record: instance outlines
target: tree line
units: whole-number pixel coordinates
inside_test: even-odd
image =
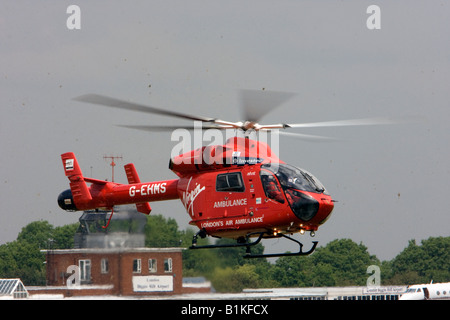
[[[310,256],[280,257],[274,262],[270,262],[265,259],[244,259],[245,248],[232,248],[189,250],[183,250],[183,277],[203,276],[212,282],[213,287],[219,292],[239,292],[246,288],[283,287],[362,286],[366,285],[368,276],[367,268],[372,265],[380,266],[381,285],[406,285],[418,283],[439,282],[446,282],[450,280],[450,237],[431,237],[417,244],[415,240],[410,240],[406,248],[390,261],[380,261],[376,256],[369,253],[366,246],[348,239],[337,239],[318,249]],[[74,235],[78,227],[78,223],[54,228],[48,221],[34,221],[24,227],[15,241],[0,245],[0,278],[19,278],[27,285],[45,285],[45,256],[39,251],[43,249],[68,249],[74,246]],[[146,247],[190,247],[195,231],[191,229],[179,230],[176,220],[158,215],[148,217],[144,230]],[[253,253],[261,253],[265,250],[261,243],[251,249]],[[198,239],[198,245],[210,244],[210,239]],[[227,239],[218,239],[217,244],[235,241]],[[111,224],[120,223],[113,220]],[[110,225],[113,230],[116,226]]]

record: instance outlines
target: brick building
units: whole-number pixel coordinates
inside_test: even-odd
[[[85,248],[87,249],[45,250],[47,267],[47,283],[46,292],[53,291],[67,296],[100,295],[118,295],[122,296],[182,294],[182,248],[147,248],[105,249]]]

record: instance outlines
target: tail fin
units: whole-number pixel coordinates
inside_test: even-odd
[[[129,184],[134,184],[139,183],[141,182],[137,172],[135,168],[134,164],[131,163],[124,166],[126,174],[128,181]],[[136,203],[136,205],[137,211],[146,214],[150,214],[151,210],[150,204],[147,202],[143,202],[141,203]]]
[[[70,181],[70,188],[73,196],[73,200],[76,205],[88,202],[92,200],[92,197],[90,193],[74,153],[70,152],[61,155],[62,160],[66,176],[67,176]]]

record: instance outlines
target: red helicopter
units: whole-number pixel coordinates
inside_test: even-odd
[[[61,155],[65,173],[70,182],[70,188],[59,195],[58,204],[63,209],[69,211],[100,209],[113,210],[114,206],[128,204],[135,204],[138,211],[147,215],[152,211],[149,202],[180,199],[191,219],[190,224],[197,226],[199,230],[193,239],[191,249],[227,247],[247,247],[246,257],[274,257],[292,255],[308,255],[314,251],[318,242],[314,241],[311,249],[303,251],[303,244],[287,235],[309,231],[312,236],[329,217],[334,207],[334,201],[320,181],[309,172],[285,163],[274,154],[268,144],[262,141],[251,139],[247,136],[230,138],[223,145],[209,145],[172,157],[169,162],[169,167],[178,177],[177,179],[147,182],[141,182],[133,163],[124,166],[129,184],[124,184],[84,177],[74,153],[69,152]],[[242,95],[246,113],[244,122],[230,122],[212,118],[200,117],[164,110],[94,94],[88,94],[74,99],[78,101],[130,110],[170,116],[197,121],[204,123],[203,129],[240,130],[246,133],[260,131],[269,131],[292,128],[381,124],[393,123],[388,119],[363,119],[297,124],[282,124],[262,125],[257,122],[265,113],[289,99],[292,94],[267,91],[259,92],[243,90]],[[299,244],[298,253],[252,254],[251,247],[257,244],[264,238],[279,238],[281,237]],[[197,246],[197,238],[208,236],[230,238],[237,240],[235,244]],[[123,126],[144,130],[171,130],[181,127]],[[325,140],[325,137],[289,133],[304,139]]]

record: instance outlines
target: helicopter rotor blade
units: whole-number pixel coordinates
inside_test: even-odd
[[[87,94],[75,98],[72,100],[88,103],[100,105],[122,109],[149,113],[162,115],[197,121],[208,122],[214,122],[215,118],[204,117],[186,114],[152,107],[136,103],[124,101],[118,99],[96,94]]]
[[[235,127],[219,125],[221,126],[215,125],[206,125],[202,124],[202,126],[197,127],[193,125],[189,125],[185,126],[186,125],[170,126],[162,126],[140,125],[116,125],[116,126],[125,128],[134,129],[145,131],[156,132],[173,131],[177,129],[193,130],[200,129],[204,130],[215,129],[219,130],[236,129],[234,128]]]
[[[319,122],[311,123],[289,124],[284,125],[287,128],[309,128],[328,127],[351,126],[379,125],[395,124],[399,122],[391,118],[384,118],[381,117],[377,118],[365,118],[359,119],[343,120],[333,121]]]
[[[240,90],[240,98],[242,110],[242,116],[245,121],[257,122],[265,115],[290,99],[296,94],[294,93],[285,92],[262,90]]]
[[[302,140],[306,141],[315,142],[326,142],[337,141],[341,141],[341,139],[329,137],[313,135],[304,134],[288,132],[284,131],[278,131],[278,134],[285,136],[291,137]]]

